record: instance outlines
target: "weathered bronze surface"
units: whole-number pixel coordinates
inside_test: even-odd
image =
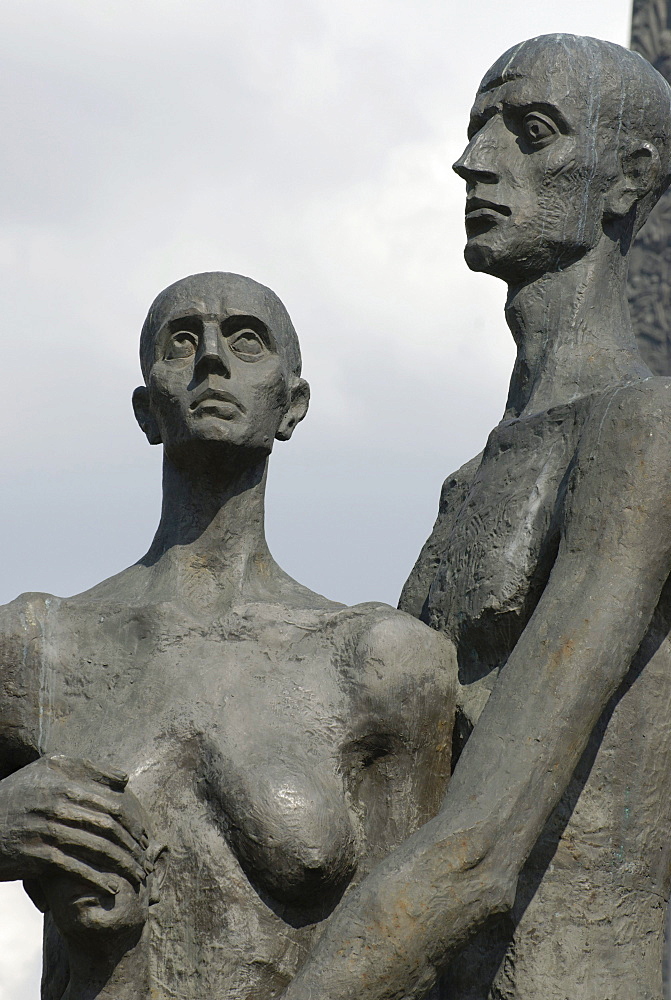
[[[347,608],[310,591],[287,576],[271,557],[264,536],[264,498],[268,458],[275,439],[288,440],[309,404],[296,334],[283,304],[269,289],[239,275],[212,273],[186,278],[162,292],[151,308],[140,339],[144,385],[133,394],[136,417],[149,442],[164,448],[163,509],[156,536],[146,555],[122,573],[71,599],[27,593],[0,610],[0,661],[2,686],[0,876],[22,880],[46,916],[44,996],[50,1000],[247,997],[274,997],[289,982],[344,891],[438,809],[449,771],[456,670],[449,641],[408,615],[376,602]]]
[[[671,374],[671,194],[667,190],[653,210],[644,228],[637,238],[631,253],[629,280],[629,298],[634,326],[643,358],[654,373],[660,375]],[[631,47],[649,60],[667,81],[671,81],[671,0],[633,0]]]
[[[273,442],[289,439],[309,404],[295,331],[279,298],[249,278],[217,273],[189,277],[162,291],[149,312],[140,340],[144,384],[134,394],[135,416],[150,443],[164,445],[163,510],[155,540],[139,563],[73,599],[27,593],[0,611],[1,690],[0,878],[21,879],[46,916],[44,997],[50,1000],[253,997],[292,1000],[420,1000],[430,989],[452,1000],[660,1000],[664,912],[671,882],[671,641],[671,379],[653,375],[638,353],[627,300],[627,270],[635,236],[668,187],[671,169],[671,88],[644,57],[615,45],[570,35],[548,35],[514,46],[486,74],[475,97],[466,148],[454,168],[466,184],[466,262],[507,283],[506,320],[518,348],[505,411],[481,453],[445,481],[436,523],[395,609],[374,603],[344,609],[291,580],[270,557],[263,530],[265,480]],[[453,735],[456,765],[448,782]]]
[[[487,73],[474,100],[467,148],[454,167],[466,183],[466,261],[508,283],[506,319],[518,349],[505,412],[482,453],[445,481],[436,524],[403,591],[400,606],[448,635],[456,647],[460,680],[457,737],[463,747],[440,812],[346,898],[287,997],[420,997],[442,977],[441,989],[449,1000],[588,1000],[661,998],[664,913],[670,885],[671,675],[671,503],[671,381],[653,376],[638,354],[625,292],[631,242],[669,182],[670,93],[667,83],[640,55],[594,39],[560,35],[539,37],[506,52]]]

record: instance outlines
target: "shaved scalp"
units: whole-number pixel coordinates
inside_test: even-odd
[[[155,359],[154,353],[156,336],[170,314],[191,308],[198,303],[210,303],[217,298],[221,303],[256,316],[264,321],[271,330],[276,340],[279,352],[288,372],[297,377],[301,374],[301,355],[297,334],[285,306],[272,290],[248,277],[229,272],[203,272],[183,278],[161,291],[152,304],[143,325],[140,338],[140,360],[143,377],[146,383]]]
[[[538,78],[540,67],[547,79],[561,77],[571,86],[571,97],[584,105],[590,126],[600,141],[600,147],[621,150],[634,140],[648,142],[655,146],[660,158],[660,173],[654,189],[640,201],[637,216],[637,229],[641,226],[671,180],[671,86],[643,56],[616,44],[590,37],[567,34],[547,34],[518,44],[503,54],[486,74],[480,86],[480,94],[524,75],[533,67]]]

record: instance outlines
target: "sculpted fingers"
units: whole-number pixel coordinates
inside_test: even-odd
[[[54,845],[40,841],[25,847],[24,853],[27,861],[32,861],[32,866],[35,874],[43,874],[47,869],[71,876],[88,884],[98,892],[108,895],[116,895],[119,889],[118,883],[115,877],[104,872],[100,872],[74,857],[64,852]]]
[[[71,802],[58,802],[53,805],[46,807],[39,811],[46,820],[72,827],[80,828],[89,832],[103,837],[129,854],[139,866],[145,867],[145,851],[143,845],[133,838],[116,818],[107,813],[94,809],[86,808]]]
[[[48,766],[63,773],[77,781],[93,781],[106,786],[116,792],[124,792],[128,782],[128,776],[125,772],[112,768],[105,768],[95,764],[86,758],[73,758],[63,755],[52,755],[46,759]]]
[[[137,801],[126,789],[128,777],[125,773],[111,769],[104,769],[85,759],[70,758],[65,756],[53,756],[46,759],[46,763],[49,768],[66,778],[63,790],[69,800],[87,808],[108,814],[114,818],[144,850],[149,844],[148,833],[142,821]]]
[[[101,874],[87,879],[106,892],[106,873],[119,875],[138,887],[152,868],[146,854],[149,843],[142,806],[126,786],[126,775],[100,768],[88,761],[64,757],[51,757],[38,760],[0,782],[0,812],[6,820],[0,826],[0,879],[40,877],[40,860],[48,856],[51,865],[72,873],[72,866],[60,866],[64,856],[76,862],[75,869],[98,869]]]
[[[83,807],[112,817],[130,836],[143,850],[147,848],[149,841],[148,832],[136,812],[131,807],[131,802],[126,795],[118,793],[106,793],[90,786],[86,788],[80,786],[69,790],[68,797],[71,801]]]
[[[104,872],[115,873],[125,878],[137,888],[143,882],[147,874],[143,865],[136,861],[128,851],[119,847],[105,837],[89,831],[57,822],[46,821],[35,830],[35,837],[26,839],[30,847],[39,842],[52,847],[71,858],[92,866]]]

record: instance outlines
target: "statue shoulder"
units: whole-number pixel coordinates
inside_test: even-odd
[[[481,452],[474,457],[445,479],[442,486],[439,504],[439,514],[448,515],[456,502],[460,506],[466,494],[470,488],[473,480],[482,462],[483,452]]]
[[[562,511],[562,531],[570,540],[569,550],[598,552],[605,560],[627,551],[628,558],[646,561],[667,547],[667,540],[671,535],[671,378],[651,377],[645,380],[612,388],[595,401],[585,422],[567,482]]]
[[[588,462],[602,470],[609,466],[614,475],[632,474],[636,471],[627,460],[637,455],[649,462],[660,462],[665,465],[671,443],[671,378],[652,376],[647,379],[615,387],[602,394],[591,410],[582,432],[577,458],[581,464]],[[618,466],[618,459],[626,464]]]
[[[608,406],[615,404],[637,416],[647,415],[671,419],[671,376],[651,376],[647,378],[620,386],[605,394],[603,402]]]
[[[43,664],[43,653],[49,630],[49,618],[57,609],[60,599],[46,593],[24,593],[10,603],[0,607],[0,778],[39,757],[39,716],[40,682]]]
[[[437,517],[431,533],[424,545],[413,569],[403,588],[399,602],[399,608],[418,618],[425,619],[427,614],[426,604],[429,591],[445,552],[448,537],[455,518],[465,499],[482,461],[482,452],[445,479],[441,491]]]
[[[440,697],[451,697],[456,690],[457,678],[456,654],[453,645],[445,635],[430,628],[414,617],[387,605],[359,605],[357,609],[364,613],[364,627],[359,627],[356,645],[356,663],[367,686],[386,694],[402,692],[405,699],[423,698],[429,691]]]

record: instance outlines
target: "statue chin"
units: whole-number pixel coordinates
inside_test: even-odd
[[[492,248],[481,243],[477,242],[477,238],[471,238],[467,243],[464,250],[464,258],[468,267],[473,271],[491,274],[494,276],[501,277],[497,269]]]
[[[470,241],[466,245],[464,251],[464,259],[469,268],[474,271],[486,271],[486,255],[483,248]]]

